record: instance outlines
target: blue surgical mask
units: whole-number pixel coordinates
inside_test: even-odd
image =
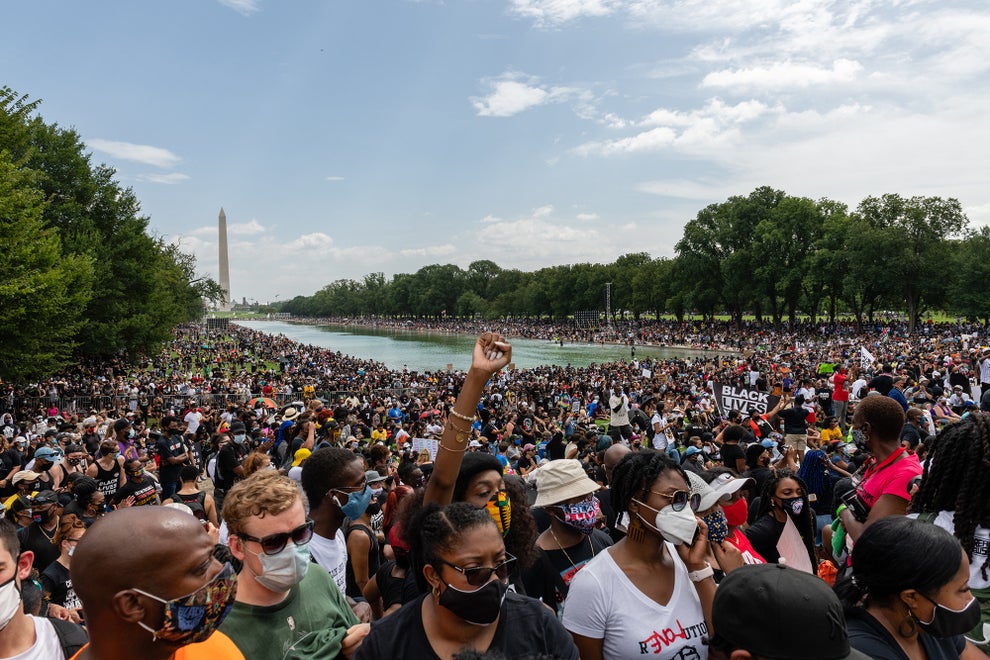
[[[349,493],[348,498],[345,504],[341,504],[336,494],[333,498],[345,516],[351,520],[356,520],[365,512],[369,505],[372,497],[371,488],[366,485],[362,491]]]
[[[233,436],[233,438],[234,442],[238,444],[242,444],[245,442],[245,438],[246,438],[245,434],[238,434]]]

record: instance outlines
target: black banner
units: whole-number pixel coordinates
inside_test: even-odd
[[[780,397],[768,393],[745,387],[738,387],[713,381],[715,398],[720,414],[726,416],[730,410],[739,410],[746,416],[755,409],[763,415],[778,405]]]

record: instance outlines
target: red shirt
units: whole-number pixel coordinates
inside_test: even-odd
[[[736,528],[731,537],[726,537],[724,541],[728,542],[739,550],[745,563],[748,564],[765,564],[766,560],[755,550],[745,535]]]
[[[845,375],[837,371],[833,376],[833,386],[832,401],[849,401],[849,392],[845,388],[845,384],[847,379]]]

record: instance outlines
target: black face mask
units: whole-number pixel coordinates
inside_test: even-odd
[[[508,587],[504,582],[496,579],[473,591],[464,591],[448,585],[439,598],[438,603],[465,621],[474,625],[488,625],[492,623],[498,618]]]
[[[796,498],[779,499],[780,505],[787,514],[793,518],[798,518],[802,513],[804,506],[804,500],[800,497],[794,497]]]
[[[954,610],[942,605],[922,594],[922,596],[934,604],[935,608],[931,620],[927,622],[918,621],[918,625],[933,637],[946,638],[965,634],[971,631],[981,621],[981,611],[980,602],[974,597],[962,610]]]

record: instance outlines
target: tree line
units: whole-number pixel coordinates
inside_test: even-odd
[[[769,187],[760,187],[749,194],[706,206],[687,222],[672,258],[656,258],[645,252],[626,254],[608,264],[585,263],[548,267],[530,272],[503,268],[488,259],[471,263],[466,270],[452,264],[426,266],[411,274],[396,274],[389,280],[380,272],[366,275],[362,280],[341,279],[328,284],[311,296],[298,296],[279,304],[280,311],[311,317],[371,315],[425,317],[517,317],[565,319],[580,310],[606,311],[606,285],[610,283],[612,315],[629,314],[634,317],[672,315],[681,320],[691,312],[708,318],[724,314],[741,323],[745,314],[776,325],[804,318],[834,320],[849,315],[859,323],[871,322],[881,309],[903,312],[913,329],[925,312],[940,311],[990,323],[990,292],[985,285],[990,275],[990,228],[973,229],[957,199],[889,194],[867,197],[853,210],[836,200],[795,197]]]
[[[0,378],[17,382],[52,373],[84,356],[91,357],[154,352],[168,339],[175,324],[203,317],[204,301],[222,299],[222,291],[212,279],[196,277],[194,258],[151,233],[133,191],[117,183],[114,170],[104,164],[93,164],[77,132],[44,121],[37,111],[40,102],[0,86]]]

